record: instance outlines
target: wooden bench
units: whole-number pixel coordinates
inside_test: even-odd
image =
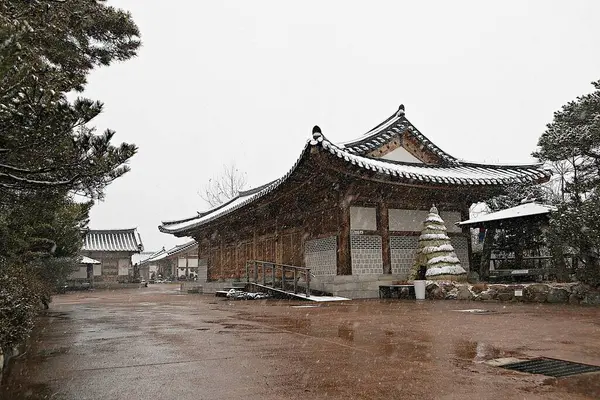
[[[406,298],[416,298],[415,292],[414,285],[410,284],[401,284],[397,285],[379,285],[379,298],[398,298],[398,299],[402,298],[404,290],[402,289],[406,289],[407,294]]]

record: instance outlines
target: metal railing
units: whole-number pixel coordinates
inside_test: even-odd
[[[288,291],[287,286],[294,294],[298,294],[298,280],[303,277],[306,284],[305,291],[306,297],[310,297],[310,281],[311,277],[310,268],[287,265],[255,260],[251,260],[246,263],[246,282],[261,284],[267,287],[271,287],[275,289],[279,288],[284,291]]]

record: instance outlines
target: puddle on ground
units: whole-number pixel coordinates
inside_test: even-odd
[[[508,351],[497,348],[488,343],[483,342],[467,341],[456,341],[454,348],[454,354],[462,359],[470,360],[476,363],[482,363],[489,360],[498,358],[513,357],[521,354],[514,351]]]
[[[355,332],[354,327],[355,324],[350,322],[344,322],[338,326],[338,337],[350,342],[354,342],[354,336]]]
[[[466,313],[473,314],[490,314],[496,312],[494,311],[483,309],[465,309],[463,310],[453,310],[453,311]]]
[[[35,400],[60,399],[55,391],[45,384],[36,384],[16,380],[10,383],[12,385],[0,389],[0,398],[5,399],[3,398],[14,400]]]

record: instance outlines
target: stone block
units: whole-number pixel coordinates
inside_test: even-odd
[[[523,297],[525,301],[532,302],[537,302],[542,303],[547,301],[547,297],[550,290],[549,286],[545,284],[533,284],[526,286],[523,290]]]
[[[458,300],[472,300],[474,296],[468,286],[464,285],[463,286],[459,286],[457,289],[457,293],[456,298]]]
[[[513,298],[513,293],[503,292],[505,293],[498,293],[496,297],[497,299],[497,300],[505,302],[507,301],[511,301]]]
[[[583,297],[581,304],[590,305],[600,305],[600,292],[596,291],[588,291]]]
[[[576,305],[580,304],[581,299],[577,295],[572,293],[569,297],[568,302],[570,303],[568,304]]]
[[[565,303],[569,302],[569,294],[566,289],[555,288],[551,288],[547,296],[547,302],[552,303]]]
[[[478,294],[487,290],[488,289],[488,285],[484,283],[480,283],[478,284],[474,284],[472,287],[472,291],[476,294]]]

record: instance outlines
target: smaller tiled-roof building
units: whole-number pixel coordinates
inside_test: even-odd
[[[176,246],[167,250],[163,249],[159,250],[149,257],[141,261],[139,266],[141,276],[146,279],[151,278],[153,272],[164,278],[170,277],[177,280],[184,276],[186,280],[192,278],[206,279],[206,264],[199,265],[198,258],[198,246],[197,241],[193,240]]]
[[[100,261],[100,267],[94,269],[94,279],[97,281],[128,281],[133,277],[134,273],[132,266],[132,255],[143,251],[143,246],[141,237],[136,228],[129,229],[97,230],[90,230],[86,233],[81,251],[81,255]]]

